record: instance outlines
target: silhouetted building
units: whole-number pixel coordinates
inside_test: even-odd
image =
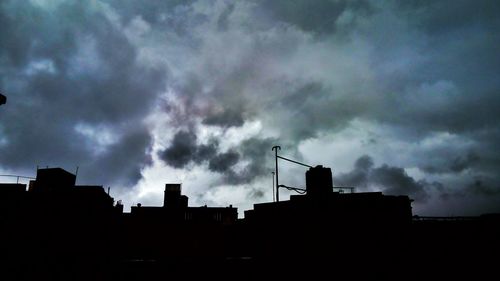
[[[272,221],[295,221],[308,222],[322,220],[326,223],[379,223],[383,222],[388,223],[404,223],[409,224],[412,218],[411,207],[411,200],[406,196],[390,196],[384,195],[380,192],[356,193],[345,193],[333,192],[327,196],[320,197],[305,195],[292,195],[288,201],[254,204],[254,209],[245,211],[245,219],[251,220]]]
[[[38,169],[36,178],[31,184],[29,192],[33,198],[33,205],[42,204],[48,208],[56,208],[65,209],[65,212],[71,211],[80,212],[84,211],[93,213],[97,216],[101,212],[111,211],[113,208],[114,199],[106,193],[102,186],[97,186],[83,185],[79,186],[75,185],[77,176],[60,168],[47,168],[45,169]]]
[[[4,96],[4,95],[0,93],[0,105],[1,105],[5,104],[7,100],[6,96]]]
[[[205,206],[197,207],[188,207],[188,197],[181,194],[181,184],[165,184],[164,201],[163,207],[147,206],[143,206],[139,204],[131,207],[131,213],[132,217],[138,217],[146,219],[158,219],[165,223],[208,223],[231,224],[237,220],[237,209],[231,206],[227,207],[209,207]]]
[[[104,190],[102,186],[75,186],[76,176],[60,168],[49,168],[47,169],[38,169],[36,179],[30,182],[30,187],[27,191],[25,184],[0,184],[0,230],[0,252],[21,267],[21,273],[26,272],[28,280],[39,278],[39,274],[31,270],[37,267],[44,268],[50,265],[50,260],[57,260],[59,264],[69,260],[103,259],[113,254],[112,244],[108,237],[115,236],[116,221],[121,215],[113,205],[114,201]],[[6,279],[16,279],[25,280],[18,276]]]
[[[268,222],[277,221],[281,222],[286,221],[293,222],[340,223],[394,223],[401,224],[403,223],[410,224],[412,217],[411,201],[408,196],[392,196],[384,195],[380,192],[352,193],[347,193],[333,192],[333,184],[331,169],[321,166],[317,166],[309,169],[306,173],[306,195],[291,195],[289,201],[274,202],[255,204],[253,210],[245,211],[245,219],[252,221]]]
[[[30,187],[30,191],[42,192],[67,190],[75,186],[77,176],[60,168],[47,168],[45,169],[37,169],[37,173],[36,180],[32,183]]]
[[[306,172],[306,195],[291,195],[289,200],[255,204],[253,210],[245,211],[245,239],[248,243],[248,248],[242,248],[249,255],[263,260],[265,264],[277,261],[282,265],[295,263],[299,260],[302,268],[300,272],[310,274],[307,278],[318,279],[331,269],[323,266],[325,264],[334,264],[336,269],[331,273],[335,274],[342,270],[350,271],[355,270],[357,260],[374,260],[380,255],[396,256],[398,247],[404,247],[408,229],[411,225],[412,219],[411,200],[406,196],[385,196],[381,192],[349,193],[333,192],[331,169],[317,165]]]
[[[59,219],[69,219],[73,222],[77,219],[99,219],[115,211],[114,206],[114,199],[105,192],[102,186],[75,186],[76,176],[60,168],[48,168],[46,169],[38,169],[36,179],[30,182],[28,191],[25,184],[0,184],[0,191],[3,203],[0,207],[7,206],[13,212],[17,214],[23,214],[27,218],[38,218],[42,220],[50,220],[55,222]]]
[[[26,184],[12,183],[0,183],[0,194],[13,194],[11,193],[18,194],[26,191]]]
[[[26,198],[26,184],[10,183],[2,183],[0,186],[0,220],[3,219],[14,216],[17,216],[19,213],[19,206],[22,205]]]

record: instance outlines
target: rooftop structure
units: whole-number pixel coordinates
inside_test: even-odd
[[[349,222],[353,223],[364,222],[377,222],[410,223],[412,218],[411,199],[407,196],[392,196],[384,195],[380,192],[352,193],[348,193],[334,192],[331,169],[322,166],[310,167],[306,174],[306,195],[292,195],[288,201],[274,202],[255,204],[253,210],[245,211],[245,219],[262,222],[283,221],[316,221],[319,219],[329,223],[336,222]]]

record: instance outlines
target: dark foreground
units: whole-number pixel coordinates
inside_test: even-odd
[[[496,275],[500,257],[500,231],[498,217],[452,221],[413,221],[409,226],[396,228],[386,225],[373,225],[357,226],[344,224],[336,228],[316,227],[309,225],[305,228],[296,228],[289,226],[272,226],[240,225],[187,235],[183,238],[174,234],[180,230],[171,230],[172,235],[165,233],[165,239],[163,243],[139,234],[130,236],[98,237],[93,232],[75,236],[70,232],[57,234],[41,227],[34,232],[16,233],[23,239],[2,239],[1,280],[213,280],[256,280],[273,278],[280,279],[335,280],[357,279],[370,280],[416,280],[440,278],[462,278],[478,280],[489,280]],[[9,230],[3,229],[2,238],[7,238]],[[36,236],[37,240],[29,242],[31,238]]]

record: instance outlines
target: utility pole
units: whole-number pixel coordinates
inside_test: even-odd
[[[279,181],[278,164],[278,150],[281,150],[281,147],[279,146],[273,146],[272,149],[273,150],[275,151],[275,164],[276,182],[276,202],[279,202]]]

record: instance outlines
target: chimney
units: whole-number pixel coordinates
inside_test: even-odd
[[[184,195],[181,195],[181,184],[166,184],[165,186],[164,197],[164,203],[163,207],[172,208],[186,208],[188,205],[188,197]]]

